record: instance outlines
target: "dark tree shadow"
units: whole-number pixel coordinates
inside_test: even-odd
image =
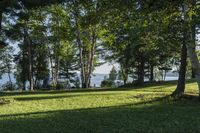
[[[0,105],[4,105],[10,103],[10,101],[9,100],[4,98],[0,98]]]
[[[184,95],[180,100],[174,99],[169,95],[161,97],[156,97],[147,101],[129,104],[112,106],[110,107],[102,107],[81,109],[65,110],[58,110],[39,112],[35,112],[19,114],[4,115],[0,115],[0,133],[117,133],[133,133],[142,132],[157,133],[162,132],[166,133],[171,132],[191,133],[196,132],[200,132],[200,107],[197,95]],[[68,92],[74,95],[58,96],[45,96],[35,97],[37,96],[15,98],[15,100],[27,101],[25,100],[40,100],[62,98],[67,98],[79,96],[83,96],[88,95],[74,94],[77,92],[90,92],[103,91],[101,90],[89,90],[85,91],[76,91]],[[66,91],[54,91],[50,92],[43,92],[23,93],[24,95],[35,94],[59,94],[66,93]],[[139,99],[143,99],[145,96],[141,95],[133,96],[133,98]],[[18,95],[15,93],[5,93],[5,95]],[[124,89],[114,89],[113,91],[124,91]],[[114,95],[110,93],[105,95]],[[89,95],[95,95],[97,94],[87,94]],[[112,92],[112,89],[108,90]]]
[[[188,94],[184,94],[183,96],[179,97],[175,97],[171,95],[169,95],[154,97],[153,99],[145,101],[146,100],[142,100],[142,102],[135,103],[134,105],[137,105],[150,104],[158,102],[166,104],[190,104],[188,103],[193,104],[199,104],[200,106],[199,97],[196,93],[196,95],[192,94],[194,95]],[[142,95],[143,94],[132,97],[135,98],[133,97],[137,98],[142,99],[146,96],[144,95],[146,94]]]
[[[4,115],[0,115],[0,132],[3,133],[117,133],[147,132],[151,133],[168,132],[179,132],[184,133],[195,132],[200,132],[200,108],[199,103],[194,101],[198,100],[197,96],[189,95],[184,95],[182,99],[177,102],[176,103],[176,99],[171,99],[170,95],[163,97],[155,97],[155,98],[145,102],[140,102],[136,104],[135,103],[108,107],[88,108],[84,109],[64,110],[59,110],[40,112],[25,113],[21,114]],[[185,101],[193,103],[191,104],[185,103]],[[142,98],[142,96],[138,96],[137,98]]]
[[[131,104],[109,107],[103,107],[87,109],[65,110],[60,110],[41,112],[37,112],[21,114],[5,115],[0,115],[0,129],[1,133],[117,133],[148,132],[152,133],[157,132],[188,132],[200,132],[199,127],[200,123],[199,119],[200,113],[199,108],[200,110],[200,106],[192,107],[194,106],[186,105],[184,107],[177,104],[170,105],[161,103],[162,104],[153,104],[150,106],[138,106]]]

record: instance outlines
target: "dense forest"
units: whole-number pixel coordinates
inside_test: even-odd
[[[25,90],[28,83],[29,90],[42,88],[49,87],[48,80],[52,79],[51,87],[59,89],[59,78],[67,79],[66,82],[73,82],[77,87],[88,88],[90,87],[91,77],[96,67],[108,62],[114,62],[120,64],[120,75],[125,85],[130,74],[135,80],[134,85],[143,85],[146,77],[151,82],[155,82],[155,76],[158,71],[166,72],[176,68],[179,73],[179,78],[177,88],[173,94],[179,96],[185,93],[185,78],[195,78],[200,88],[200,70],[198,46],[200,10],[200,2],[197,0],[100,0],[7,0],[0,0],[0,42],[1,46],[0,53],[0,71],[1,75],[6,73],[11,80],[11,72],[15,75],[18,88]],[[12,88],[15,86],[10,79],[8,87]],[[80,80],[77,72],[80,72]]]

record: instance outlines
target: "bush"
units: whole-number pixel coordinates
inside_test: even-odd
[[[101,83],[101,87],[112,87],[113,83],[113,81],[112,80],[106,79],[107,80],[103,80]]]
[[[56,85],[50,84],[48,84],[46,88],[46,90],[52,90],[56,89]]]
[[[57,90],[61,90],[65,88],[63,84],[57,84],[56,87]]]
[[[44,89],[43,87],[43,90],[60,90],[65,89],[65,86],[62,84],[52,85],[54,84],[51,84],[47,85],[48,86]]]

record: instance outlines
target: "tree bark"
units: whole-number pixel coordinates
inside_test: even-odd
[[[195,45],[191,43],[188,43],[187,45],[188,53],[193,69],[193,70],[195,74],[196,79],[198,84],[199,91],[200,93],[200,65],[195,49]]]
[[[179,97],[183,95],[185,90],[185,78],[186,74],[187,62],[187,50],[185,42],[184,43],[182,46],[181,55],[181,62],[179,74],[178,84],[176,89],[173,93],[174,96],[178,96]]]
[[[25,42],[27,46],[28,50],[28,73],[29,87],[30,91],[33,91],[34,87],[33,73],[32,66],[32,44],[30,43],[32,43],[30,38],[28,34],[27,27],[26,26],[27,26],[27,22],[25,22],[25,26],[26,25],[24,31],[25,37]]]
[[[2,22],[3,11],[0,9],[0,36],[1,34]]]
[[[154,80],[154,66],[152,65],[150,65],[150,82],[153,82]]]
[[[53,60],[51,55],[51,51],[50,47],[48,47],[48,51],[50,64],[51,72],[52,80],[52,84],[55,86],[56,85],[55,80],[54,71],[53,64]]]
[[[13,89],[13,84],[11,79],[11,75],[9,71],[8,74],[8,76],[11,89],[12,87]]]
[[[26,78],[23,77],[22,79],[21,74],[20,76],[22,83],[22,91],[26,91],[26,86],[27,76],[25,76]],[[24,63],[25,56],[25,52],[26,54],[25,49],[23,46],[22,53],[22,59]],[[26,43],[26,39],[25,32],[24,30],[23,39],[24,43],[23,41],[24,46],[28,45]],[[20,73],[24,74],[25,72],[24,73],[25,67],[25,65],[23,62],[22,66],[22,72]]]
[[[76,0],[71,1],[73,2],[74,6],[74,15],[73,13],[75,22],[76,34],[76,39],[79,51],[79,58],[80,70],[81,82],[81,86],[82,88],[86,88],[85,79],[85,71],[83,57],[83,45],[81,39],[81,34],[79,24],[78,25],[79,12],[77,8],[78,6],[78,4]]]
[[[27,82],[23,81],[23,89],[21,90],[25,91],[26,89],[26,83]]]
[[[11,69],[8,63],[8,60],[7,63],[7,72],[9,80],[10,86],[12,89],[13,87],[13,85],[11,77]]]
[[[192,30],[192,38],[194,44],[196,41],[196,25],[194,23],[192,26],[191,32]],[[192,73],[191,78],[194,79],[195,77],[195,73],[192,67]],[[194,19],[194,16],[191,18]],[[193,3],[194,4],[197,2]]]
[[[28,62],[29,68],[28,66],[29,74],[29,83],[30,87],[29,85],[30,89],[29,87],[30,91],[33,91],[34,87],[33,75],[32,64],[32,46],[31,41],[29,37],[27,37],[28,51]]]
[[[123,65],[119,65],[121,66],[121,72],[124,84],[125,86],[127,84],[128,76],[128,72],[127,68],[124,68]]]
[[[192,67],[192,72],[191,79],[194,79],[195,77],[195,73]]]
[[[55,68],[55,81],[56,85],[58,85],[59,73],[60,63],[60,59],[59,54],[56,59]],[[56,86],[56,88],[57,88],[57,87]]]
[[[188,5],[185,4],[183,7],[184,19],[188,26],[188,31],[185,31],[186,35],[186,39],[185,37],[184,40],[187,40],[187,45],[186,45],[187,47],[188,55],[190,59],[194,73],[195,73],[195,77],[198,85],[199,93],[199,99],[200,97],[200,65],[196,51],[196,47],[195,40],[193,40],[191,27],[190,22],[191,24],[191,18],[187,13],[186,11],[188,10]]]
[[[89,52],[89,57],[88,70],[89,68],[86,82],[87,85],[86,88],[90,87],[91,74],[92,74],[94,67],[94,59],[96,44],[96,27],[93,27],[92,30],[91,48]]]
[[[139,70],[138,79],[138,83],[139,85],[143,85],[144,84],[144,80],[145,70],[144,72],[145,67],[145,63],[143,59],[141,59],[141,62],[139,64]]]
[[[79,57],[81,72],[81,80],[82,88],[86,88],[90,87],[91,77],[91,75],[94,69],[94,58],[96,47],[96,42],[97,38],[96,33],[96,25],[92,25],[86,29],[86,28],[81,30],[82,27],[79,24],[79,18],[81,10],[77,9],[78,5],[78,2],[74,0],[73,1],[73,3],[75,7],[74,10],[74,19],[76,23],[75,24],[76,32],[77,42],[79,50]],[[85,43],[83,40],[81,40],[83,36],[86,36],[88,40],[89,41]],[[89,45],[89,49],[86,43],[88,43],[89,42],[88,46]]]
[[[81,39],[81,34],[79,29],[78,20],[78,13],[77,9],[74,10],[76,10],[74,14],[75,19],[76,23],[76,38],[78,46],[79,52],[79,56],[80,68],[81,74],[80,72],[81,78],[81,87],[83,88],[87,88],[87,85],[85,83],[86,80],[84,79],[86,79],[85,74],[85,67],[83,57],[83,45]],[[74,3],[75,4],[76,4],[75,0]]]
[[[82,88],[86,88],[87,87],[85,83],[85,71],[83,57],[83,51],[82,44],[80,38],[80,33],[78,30],[77,36],[77,40],[79,47],[78,45],[79,49],[79,57],[81,72],[81,78]]]

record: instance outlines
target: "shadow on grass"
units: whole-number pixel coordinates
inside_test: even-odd
[[[160,96],[156,97],[155,97],[150,100],[144,101],[146,100],[142,100],[142,102],[138,102],[133,105],[137,105],[152,104],[158,102],[165,104],[180,104],[178,105],[183,104],[193,104],[200,105],[199,99],[198,95],[195,95],[185,94],[182,96],[178,98],[176,98],[171,95],[165,95],[165,93],[163,97]],[[143,99],[144,96],[145,98],[145,93],[143,97],[143,94],[135,96],[132,98],[136,98]]]
[[[85,97],[90,96],[101,96],[114,95],[118,95],[114,93],[110,93],[108,94],[78,94],[68,95],[64,95],[58,96],[60,95],[56,96],[52,95],[48,96],[34,96],[20,97],[14,98],[14,100],[21,101],[26,101],[41,100],[46,100],[55,99],[70,98],[81,97],[81,96]]]
[[[4,105],[10,103],[10,101],[6,99],[2,98],[0,98],[0,105]]]
[[[196,106],[188,104],[180,105],[176,103],[170,104],[163,102],[163,99],[167,99],[167,96],[160,99],[156,98],[152,100],[147,107],[144,102],[137,105],[133,104],[122,105],[109,107],[104,107],[83,109],[65,110],[60,110],[41,112],[26,113],[22,114],[4,115],[0,115],[0,129],[1,133],[116,133],[147,132],[167,132],[188,132],[199,132],[200,126],[200,118],[199,120],[200,112],[200,106]],[[160,101],[157,103],[154,101]]]

